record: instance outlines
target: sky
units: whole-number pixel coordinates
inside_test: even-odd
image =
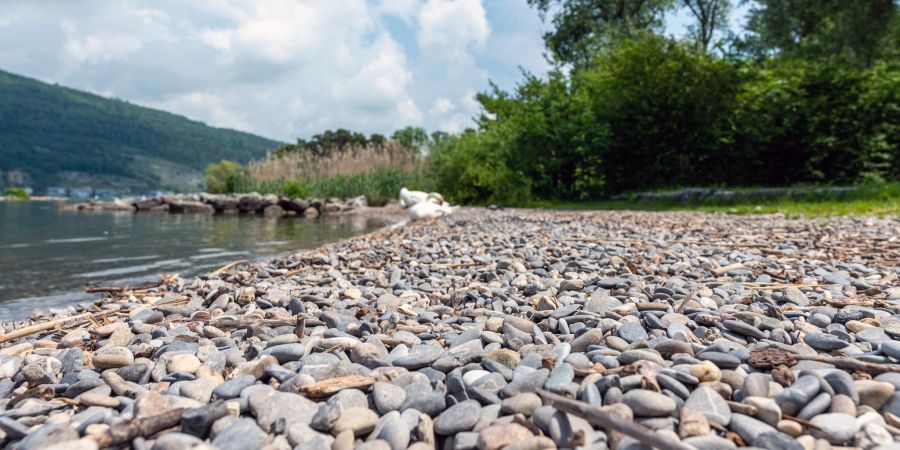
[[[390,134],[393,130],[410,125],[455,133],[470,126],[479,109],[473,95],[488,88],[491,80],[506,90],[514,87],[523,70],[540,74],[549,69],[541,36],[547,27],[524,0],[156,0],[152,1],[126,0],[4,0],[0,13],[0,69],[180,114],[215,126],[233,128],[288,142],[339,127],[369,133]],[[677,13],[667,23],[666,34],[683,35],[689,18]]]

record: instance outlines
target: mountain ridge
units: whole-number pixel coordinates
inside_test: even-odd
[[[263,156],[282,142],[240,131],[210,126],[202,122],[169,112],[133,104],[129,102],[38,80],[0,69],[0,186],[31,186],[38,192],[50,186],[109,188],[121,191],[138,192],[157,189],[190,190],[199,188],[203,170],[207,164],[227,159],[243,163]]]

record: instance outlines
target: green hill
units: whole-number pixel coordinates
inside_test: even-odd
[[[38,193],[48,186],[87,186],[140,192],[149,189],[196,189],[202,179],[202,171],[208,163],[226,159],[242,162],[261,157],[282,143],[251,134],[214,127],[176,115],[8,73],[0,70],[0,186],[23,185],[34,187]]]

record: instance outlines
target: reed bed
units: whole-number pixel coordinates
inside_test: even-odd
[[[378,145],[368,145],[327,152],[325,156],[316,157],[308,153],[294,152],[281,155],[270,153],[264,160],[252,162],[248,165],[248,177],[240,185],[240,191],[272,192],[293,197],[339,197],[343,198],[365,195],[371,205],[382,205],[395,196],[402,186],[424,190],[428,184],[424,174],[425,162],[423,156],[394,142]]]

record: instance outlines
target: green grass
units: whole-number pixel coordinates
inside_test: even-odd
[[[840,198],[825,196],[810,196],[803,198],[776,198],[760,200],[739,200],[732,203],[666,201],[656,200],[648,201],[606,200],[575,202],[561,201],[535,201],[527,206],[536,208],[585,210],[628,210],[651,211],[693,211],[735,214],[761,214],[782,213],[789,217],[861,216],[870,215],[878,216],[891,215],[900,215],[900,182],[859,186],[857,191]]]

